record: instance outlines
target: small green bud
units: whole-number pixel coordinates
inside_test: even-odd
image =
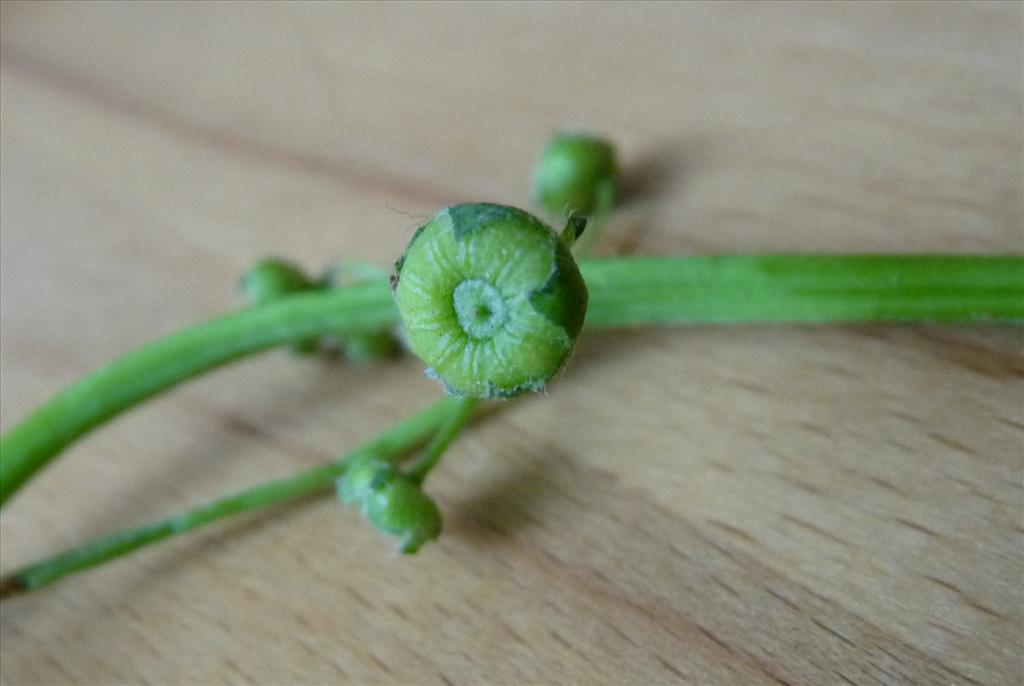
[[[353,460],[342,477],[337,480],[337,493],[342,502],[358,506],[366,518],[378,529],[389,534],[402,537],[399,546],[400,552],[408,554],[415,553],[424,543],[437,537],[441,531],[442,521],[440,511],[435,503],[415,484],[389,463],[373,455],[364,455]]]
[[[239,290],[251,305],[256,306],[266,304],[285,296],[318,288],[319,284],[312,282],[298,266],[279,258],[267,258],[260,261],[243,276],[239,283]],[[314,337],[296,342],[289,347],[295,355],[311,355],[320,349],[320,340]]]
[[[576,212],[589,215],[602,208],[607,209],[613,201],[616,187],[617,169],[614,147],[605,140],[587,135],[566,133],[557,136],[551,140],[543,152],[534,173],[533,192],[534,202],[553,216],[563,216]]]
[[[588,292],[567,243],[536,217],[512,207],[479,202],[445,208],[417,231],[396,267],[394,294],[410,348],[430,366],[428,374],[440,378],[450,394],[485,398],[508,397],[527,391],[539,391],[569,358],[585,319]]]
[[[399,545],[399,551],[406,554],[416,553],[425,542],[437,538],[442,528],[442,520],[439,508],[419,487],[400,475],[396,475],[366,499],[363,513],[378,529],[401,538]]]
[[[282,259],[274,258],[268,258],[259,262],[244,275],[239,284],[240,291],[250,304],[255,305],[265,304],[283,296],[310,289],[313,285],[299,267]]]

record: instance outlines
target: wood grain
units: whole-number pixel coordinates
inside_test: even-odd
[[[340,256],[390,263],[422,215],[465,199],[525,203],[533,158],[550,132],[571,125],[606,132],[621,145],[628,195],[598,251],[654,254],[765,251],[1022,252],[1022,12],[1020,4],[81,4],[3,3],[0,28],[1,418],[5,428],[73,378],[139,343],[231,308],[233,281],[255,258],[281,253],[314,269]],[[326,496],[211,528],[1,606],[0,676],[5,684],[102,683],[358,683],[1021,684],[1024,631],[1024,341],[1019,330],[992,328],[765,326],[586,332],[579,353],[550,395],[513,403],[466,433],[428,484],[446,514],[444,537],[412,559],[399,559],[376,533]],[[176,390],[91,436],[30,485],[2,514],[2,565],[9,568],[91,537],[179,510],[217,494],[320,462],[430,401],[438,392],[414,360],[367,366],[332,365],[272,353]]]

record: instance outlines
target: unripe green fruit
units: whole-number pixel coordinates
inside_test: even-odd
[[[396,267],[395,297],[411,349],[431,367],[428,372],[441,378],[450,394],[485,398],[508,397],[530,390],[540,390],[570,356],[584,321],[588,290],[567,245],[544,223],[519,208],[483,203],[452,206],[440,212],[416,233]]]
[[[426,542],[439,536],[442,526],[442,517],[438,507],[420,488],[404,477],[398,475],[385,483],[382,488],[369,495],[365,501],[363,511],[368,520],[385,533],[401,537],[399,544],[399,551],[406,554],[414,554]]]
[[[574,212],[590,215],[603,203],[610,206],[614,196],[617,171],[614,147],[604,140],[584,134],[561,134],[552,139],[542,154],[534,174],[533,194],[535,203],[553,216],[566,216]]]
[[[337,483],[337,493],[342,502],[357,506],[374,526],[385,533],[401,537],[399,548],[400,552],[409,554],[417,552],[424,543],[437,537],[440,533],[442,525],[441,513],[434,501],[406,476],[402,474],[391,464],[371,454],[367,454],[355,459]]]

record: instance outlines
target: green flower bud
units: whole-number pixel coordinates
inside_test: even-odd
[[[441,513],[436,504],[415,484],[389,463],[373,455],[364,455],[353,460],[337,483],[337,493],[342,502],[358,506],[366,518],[377,528],[386,533],[401,537],[399,551],[408,554],[415,553],[424,543],[437,537],[440,533],[442,525]]]
[[[251,306],[263,305],[288,295],[317,288],[318,284],[311,282],[299,267],[287,261],[277,258],[266,258],[259,262],[246,273],[239,282],[239,290]],[[291,351],[298,355],[309,355],[319,350],[319,339],[315,337],[296,342],[290,346]]]
[[[601,139],[583,134],[567,134],[559,135],[552,139],[542,154],[534,174],[533,195],[535,203],[553,216],[563,216],[576,212],[589,215],[601,209],[607,209],[614,199],[617,171],[614,148],[611,144]]]
[[[567,362],[582,327],[587,305],[587,289],[567,245],[543,222],[517,208],[485,203],[447,207],[417,231],[397,265],[394,292],[410,348],[430,366],[428,374],[441,378],[450,394],[488,398],[513,396],[526,391],[538,391]]]
[[[259,262],[244,275],[239,284],[239,288],[250,304],[255,305],[265,304],[286,295],[310,289],[312,285],[300,268],[289,262],[276,258],[268,258]]]
[[[366,499],[363,511],[366,516],[380,531],[401,537],[398,550],[405,554],[416,553],[424,543],[439,536],[442,526],[442,520],[439,508],[419,487],[400,475],[396,475]]]

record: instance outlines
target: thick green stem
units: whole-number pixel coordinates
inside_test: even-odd
[[[1019,322],[1024,320],[1024,258],[957,256],[756,256],[648,257],[584,260],[580,265],[590,293],[588,326],[620,326],[679,323],[806,322]],[[97,370],[50,400],[0,439],[0,500],[1,504],[49,460],[77,438],[131,406],[167,388],[241,356],[327,332],[365,331],[397,324],[397,314],[384,281],[329,291],[297,295],[223,317],[149,344]]]
[[[1011,257],[925,257],[733,256],[677,258],[627,258],[585,261],[581,264],[591,295],[588,323],[592,326],[618,326],[663,323],[742,322],[1024,322],[1024,259]],[[191,376],[245,354],[328,331],[361,330],[394,324],[396,313],[382,284],[333,292],[290,297],[272,305],[243,311],[151,344],[103,368],[61,394],[3,438],[0,458],[5,496],[76,437],[138,401]],[[40,587],[143,546],[230,515],[289,500],[326,486],[343,473],[348,460],[368,452],[393,460],[430,437],[431,441],[409,473],[420,482],[464,425],[477,403],[471,399],[443,400],[338,461],[241,492],[172,518],[92,542],[17,571],[0,580],[0,597]]]
[[[107,537],[94,540],[55,556],[27,566],[0,579],[0,598],[46,586],[65,576],[100,564],[162,539],[191,530],[229,516],[294,499],[329,486],[343,473],[348,463],[356,457],[369,453],[386,460],[395,460],[439,431],[454,414],[461,414],[459,400],[446,399],[436,403],[413,417],[394,426],[340,459],[305,471],[295,476],[266,483],[219,499],[179,515]]]
[[[754,255],[698,257],[636,257],[584,261],[580,266],[590,292],[587,326],[617,326],[678,323],[823,322],[955,322],[1004,323],[1024,321],[1024,258],[987,256],[881,256]]]

